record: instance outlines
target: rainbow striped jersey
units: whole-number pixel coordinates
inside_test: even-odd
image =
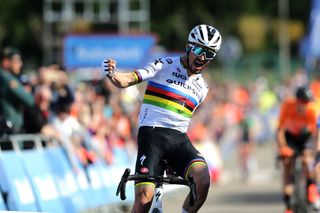
[[[155,60],[143,68],[134,71],[134,75],[138,80],[138,82],[147,81],[146,91],[145,92],[139,115],[139,126],[149,126],[170,128],[178,130],[182,132],[186,132],[188,128],[192,114],[199,105],[205,98],[208,92],[208,87],[201,73],[193,75],[189,77],[187,73],[187,69],[183,67],[179,57],[168,57]]]

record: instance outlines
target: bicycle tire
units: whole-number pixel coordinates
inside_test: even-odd
[[[294,172],[293,176],[294,190],[292,198],[292,202],[293,210],[296,213],[308,213],[307,204],[306,184],[306,180],[303,169],[303,164],[301,156],[297,156],[295,159],[294,164]]]

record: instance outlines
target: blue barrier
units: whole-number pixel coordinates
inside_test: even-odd
[[[0,154],[0,182],[3,192],[7,193],[7,204],[9,210],[18,211],[38,211],[35,195],[33,191],[32,186],[26,173],[21,163],[20,155],[13,151],[7,151]]]
[[[113,165],[118,165],[116,166],[122,167],[128,165],[129,161],[128,155],[125,149],[119,148],[114,148],[113,150],[114,160]]]
[[[87,208],[93,208],[97,206],[95,199],[97,192],[96,194],[95,189],[92,188],[91,184],[90,184],[86,173],[84,169],[78,169],[78,170],[75,175],[76,181],[82,194],[86,204]]]
[[[106,188],[103,183],[103,180],[100,174],[100,167],[97,162],[96,164],[92,164],[87,167],[87,172],[90,184],[90,185],[94,191],[93,197],[94,195],[95,197],[93,201],[95,206],[99,206],[106,205],[108,202],[108,196],[110,196],[110,193]]]
[[[27,173],[29,177],[37,199],[37,203],[39,207],[39,211],[50,212],[68,213],[65,209],[62,201],[59,196],[59,192],[56,184],[51,173],[50,168],[45,156],[45,152],[42,150],[26,150],[21,152],[21,156],[22,162],[26,169],[26,173]]]
[[[46,212],[73,213],[78,213],[90,208],[93,209],[102,206],[113,204],[117,205],[121,202],[120,198],[115,195],[117,186],[125,168],[133,168],[134,166],[130,160],[125,150],[117,147],[114,151],[115,162],[110,166],[99,160],[85,168],[79,164],[77,169],[72,168],[70,163],[61,146],[47,147],[41,147],[41,140],[37,140],[35,135],[36,147],[32,150],[20,150],[20,146],[16,146],[15,151],[6,151],[0,152],[0,187],[8,196],[4,204],[0,193],[0,210],[6,210],[6,203],[8,210],[36,212],[42,211]],[[127,197],[126,202],[133,202],[134,192],[133,182],[128,182],[127,191],[126,190]],[[18,145],[26,138],[18,134],[14,144]],[[32,140],[32,135],[27,135],[29,139]]]
[[[109,175],[113,176],[112,177],[112,186],[113,201],[114,203],[119,202],[125,202],[129,203],[133,202],[134,198],[134,182],[132,181],[127,182],[126,189],[126,197],[127,197],[125,201],[121,201],[120,198],[121,197],[116,197],[115,195],[117,187],[126,168],[132,168],[131,169],[133,172],[132,167],[131,167],[127,164],[120,167],[118,166],[113,166],[111,167]]]
[[[45,150],[44,151],[47,159],[50,166],[53,177],[57,184],[57,187],[67,213],[74,213],[78,212],[90,206],[86,202],[77,182],[69,162],[61,147],[52,147]]]
[[[109,186],[112,191],[113,196],[112,201],[113,202],[119,202],[121,201],[119,197],[114,196],[122,175],[126,168],[130,168],[132,172],[133,170],[134,172],[135,165],[135,161],[129,158],[128,154],[126,150],[122,148],[115,148],[114,147],[113,152],[115,159],[115,161],[110,168],[106,169],[108,170],[109,177],[111,175],[112,179],[111,180],[111,186]],[[126,191],[127,199],[126,197],[126,202],[133,202],[134,198],[134,185],[132,181],[131,181],[127,183]],[[104,176],[105,176],[106,179],[106,173]]]
[[[104,205],[115,204],[121,202],[120,198],[116,196],[116,190],[124,171],[128,166],[121,167],[112,165],[112,166],[106,164],[99,161],[94,164],[89,166],[88,170],[93,186],[97,191],[98,200],[96,205]],[[134,191],[133,182],[128,182],[127,184],[126,193],[127,197],[126,202],[132,202],[134,197]]]

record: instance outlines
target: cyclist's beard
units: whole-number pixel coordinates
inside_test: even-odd
[[[208,64],[209,64],[210,60],[202,60],[198,58],[195,58],[194,60],[190,62],[189,60],[189,69],[193,74],[197,74],[201,72],[204,68],[205,69]]]

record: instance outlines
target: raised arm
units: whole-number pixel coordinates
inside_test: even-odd
[[[106,59],[105,61],[104,59],[102,66],[103,72],[105,75],[105,76],[109,78],[113,84],[114,85],[119,88],[125,88],[135,84],[138,83],[138,79],[135,73],[133,72],[117,72],[116,69],[116,61],[112,59]]]

